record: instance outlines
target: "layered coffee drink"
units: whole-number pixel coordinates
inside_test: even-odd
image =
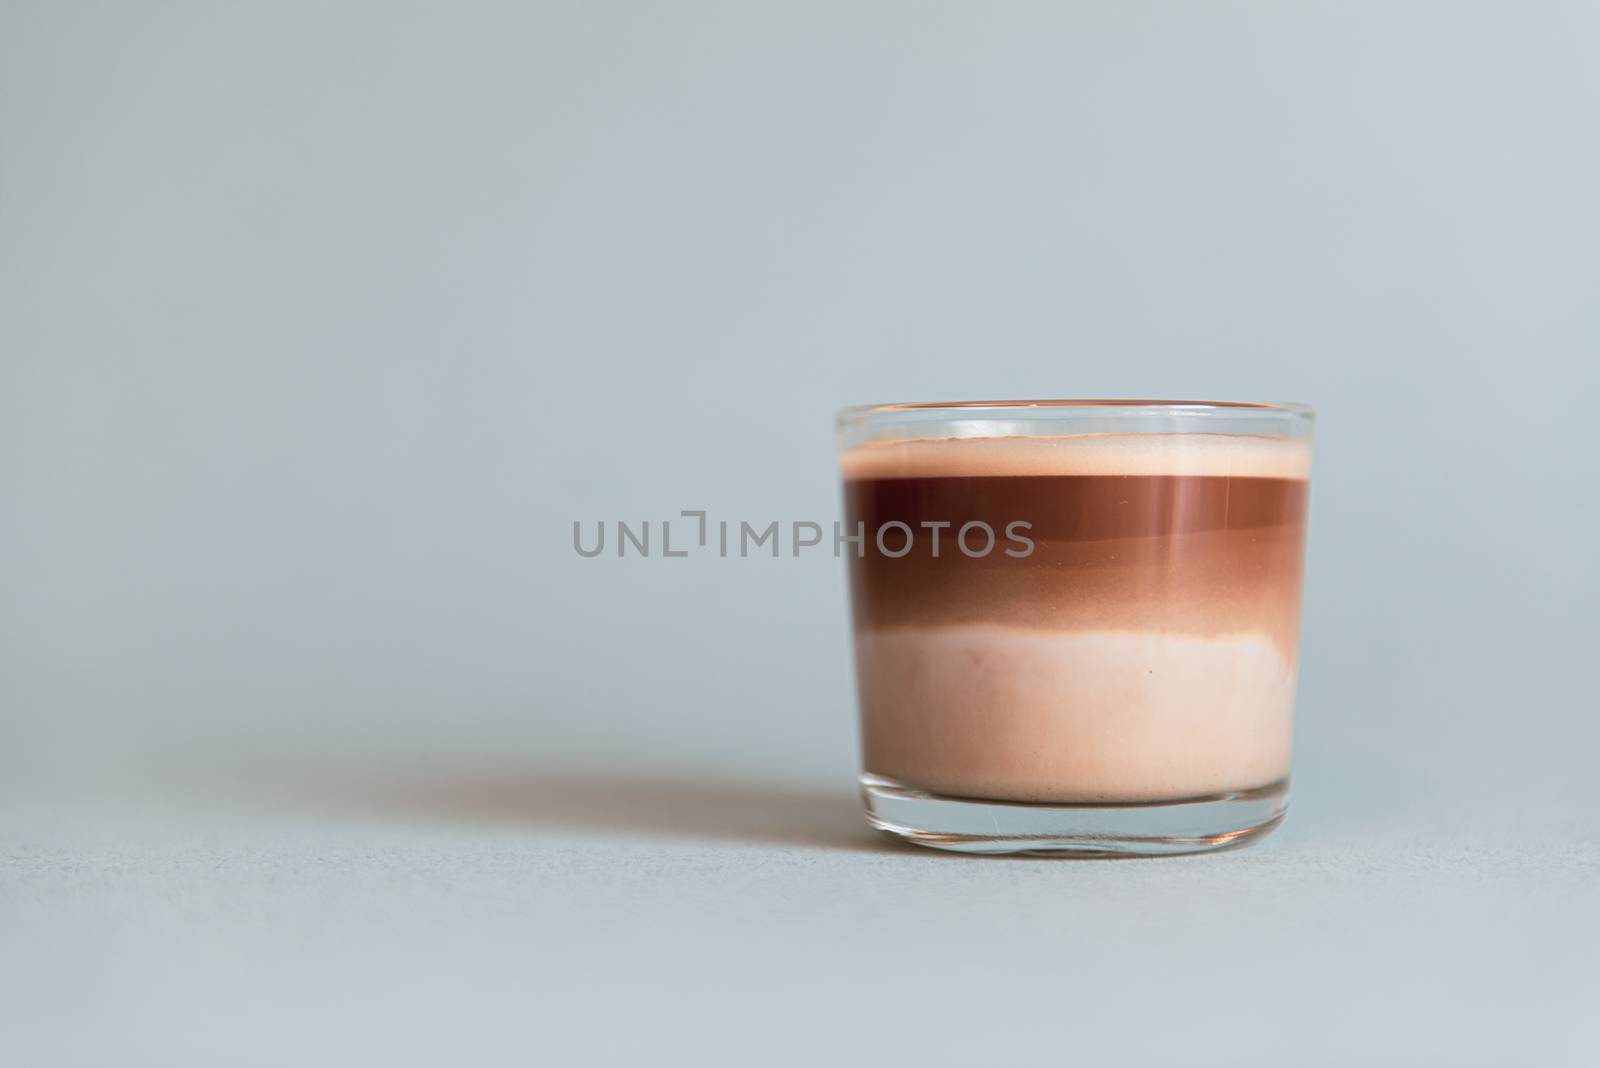
[[[848,550],[865,767],[869,780],[944,798],[1068,805],[1179,802],[1237,794],[1283,784],[1289,772],[1310,456],[1308,440],[1270,433],[1136,432],[871,439],[841,451],[847,529],[861,536]]]

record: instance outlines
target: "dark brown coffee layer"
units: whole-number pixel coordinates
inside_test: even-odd
[[[1039,629],[1151,629],[1205,636],[1255,631],[1268,635],[1292,663],[1297,639],[1308,485],[1303,479],[1222,475],[985,475],[846,479],[844,486],[846,526],[865,525],[864,557],[848,548],[857,627],[868,628],[984,623]],[[962,525],[977,521],[994,531],[994,548],[977,559],[962,552],[955,538]],[[903,530],[890,528],[878,545],[877,532],[891,522],[904,523],[913,533],[909,552],[897,558],[907,542]],[[987,534],[975,527],[964,542],[975,553],[988,545]],[[934,556],[934,532],[923,523],[950,523],[939,531],[938,556]]]

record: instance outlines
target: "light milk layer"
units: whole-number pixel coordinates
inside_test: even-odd
[[[1264,786],[1288,776],[1296,670],[1266,635],[1252,633],[1203,638],[1155,631],[1078,630],[1044,631],[979,624],[864,630],[856,639],[866,770],[933,793],[991,799],[1070,802],[1172,800]]]

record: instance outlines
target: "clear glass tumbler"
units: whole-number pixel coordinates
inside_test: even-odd
[[[846,518],[838,541],[849,564],[863,748],[862,793],[870,822],[881,830],[922,845],[974,853],[1040,852],[1070,855],[1152,855],[1208,851],[1249,842],[1282,821],[1288,794],[1313,414],[1305,405],[1176,401],[1070,400],[888,405],[845,409],[837,421]]]

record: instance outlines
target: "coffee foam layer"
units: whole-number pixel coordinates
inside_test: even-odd
[[[840,463],[845,479],[1068,475],[1217,476],[1308,479],[1312,456],[1308,441],[1278,437],[1198,433],[1105,433],[1049,437],[1033,436],[950,438],[867,443],[842,452]]]
[[[865,630],[856,639],[866,770],[920,789],[956,796],[1036,802],[1152,801],[1197,797],[1267,785],[1288,775],[1296,672],[1269,638],[1256,632],[1205,638],[1154,631],[1073,630],[1052,633],[978,624]]]

